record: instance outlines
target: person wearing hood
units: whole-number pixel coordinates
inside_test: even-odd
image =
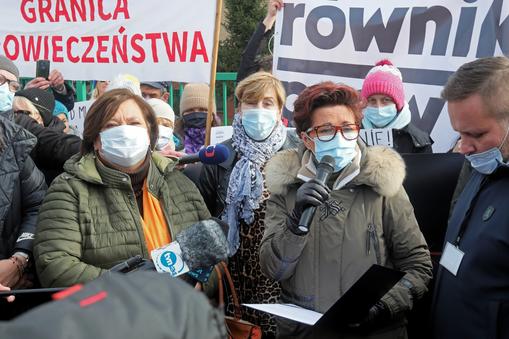
[[[401,156],[390,148],[381,146],[367,147],[358,140],[363,103],[357,91],[349,86],[325,82],[307,88],[299,96],[294,105],[294,123],[303,143],[300,148],[279,152],[266,165],[267,188],[271,192],[265,215],[265,232],[260,247],[260,266],[265,275],[281,283],[281,302],[293,304],[322,313],[326,311],[374,264],[392,267],[407,273],[384,297],[373,306],[362,322],[350,324],[337,336],[343,338],[406,338],[405,315],[426,291],[432,274],[432,267],[429,250],[415,218],[412,206],[403,186],[405,166]],[[283,338],[302,338],[306,325],[280,318],[278,322],[278,337]],[[327,155],[334,159],[334,171],[325,185],[316,180],[317,165]],[[303,211],[309,206],[318,207],[307,232],[298,227]]]
[[[362,85],[361,95],[367,104],[363,111],[362,128],[367,129],[380,128],[393,129],[393,135],[394,149],[400,153],[432,153],[432,146],[433,142],[428,133],[424,132],[414,125],[411,121],[412,116],[408,104],[405,100],[405,96],[401,72],[388,60],[382,60],[375,65],[368,73]]]

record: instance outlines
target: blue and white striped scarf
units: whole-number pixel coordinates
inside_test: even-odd
[[[241,123],[241,118],[240,114],[236,114],[232,123],[233,131],[232,141],[234,149],[240,157],[233,169],[230,176],[226,199],[226,209],[221,218],[229,225],[228,239],[230,256],[234,255],[239,246],[239,224],[241,219],[250,225],[254,220],[254,211],[259,208],[259,203],[261,199],[264,187],[261,168],[275,153],[281,149],[286,139],[286,129],[280,121],[270,136],[264,141],[258,142],[247,136]]]

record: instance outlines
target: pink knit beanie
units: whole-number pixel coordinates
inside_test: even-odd
[[[401,73],[390,61],[385,59],[378,62],[368,73],[363,83],[361,94],[366,101],[371,95],[382,94],[391,97],[395,104],[398,112],[404,107],[405,98]]]

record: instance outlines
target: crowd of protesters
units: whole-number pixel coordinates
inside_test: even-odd
[[[230,151],[228,159],[220,164],[199,166],[199,175],[187,177],[178,162],[178,157],[199,152],[205,144],[209,86],[192,82],[183,88],[178,116],[168,103],[169,95],[167,82],[142,82],[128,74],[96,82],[92,104],[85,118],[82,138],[69,124],[69,111],[74,107],[75,92],[57,69],[46,78],[35,78],[21,88],[18,67],[5,56],[0,56],[0,267],[0,290],[66,286],[92,281],[117,264],[137,255],[149,260],[151,251],[175,240],[178,234],[197,222],[214,217],[227,222],[228,264],[241,304],[289,303],[324,313],[375,263],[402,271],[406,275],[368,311],[363,320],[344,326],[340,338],[407,338],[406,318],[415,303],[427,293],[434,274],[428,246],[414,214],[414,209],[403,185],[406,173],[402,153],[432,153],[433,139],[413,124],[400,70],[388,60],[380,60],[366,75],[361,88],[324,81],[302,90],[294,104],[293,121],[286,121],[282,114],[286,96],[282,83],[270,71],[259,56],[261,42],[269,36],[282,0],[270,0],[266,18],[260,23],[242,55],[235,94],[238,104],[232,123],[233,136],[222,144]],[[508,336],[509,296],[509,239],[507,205],[509,142],[509,58],[491,57],[468,62],[451,76],[441,95],[447,102],[451,125],[459,134],[458,151],[466,156],[465,174],[458,187],[446,235],[442,263],[435,278],[431,323],[434,338],[503,338]],[[304,336],[307,325],[246,308],[243,318],[261,327],[265,337],[295,338]],[[360,128],[392,129],[395,147],[367,146],[359,137]],[[334,159],[333,173],[325,183],[315,179],[318,165],[325,157]],[[318,208],[308,230],[300,229],[299,220],[310,205]],[[217,277],[213,274],[204,289],[209,297],[215,300]],[[235,314],[230,299],[224,312]],[[220,124],[213,107],[213,125]]]

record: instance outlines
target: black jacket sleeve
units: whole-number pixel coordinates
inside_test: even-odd
[[[217,177],[218,165],[203,165],[198,182],[195,183],[202,196],[209,211],[212,216],[217,217],[218,201],[220,193],[218,192],[217,185]]]
[[[32,151],[31,156],[39,168],[61,169],[64,163],[72,156],[80,151],[81,144],[81,140],[78,136],[66,134],[55,130],[51,128],[45,128],[27,115],[19,114],[15,116],[16,123],[35,135],[37,139],[37,143]]]
[[[47,188],[44,176],[35,165],[33,161],[30,157],[27,157],[25,161],[24,166],[20,173],[21,198],[22,196],[21,207],[22,217],[15,247],[15,249],[30,253],[32,252],[34,237],[39,209],[46,194]]]
[[[245,49],[242,54],[240,63],[239,68],[237,74],[237,82],[242,80],[251,74],[257,72],[259,67],[255,61],[257,54],[259,54],[261,49],[261,45],[264,37],[269,36],[273,33],[270,29],[266,34],[266,27],[261,21],[257,27],[256,31],[254,33],[251,37]]]
[[[61,102],[69,111],[73,109],[74,108],[75,98],[75,89],[71,86],[69,84],[65,83],[66,93],[64,94],[59,93],[55,90],[53,89],[52,91],[56,100]]]

